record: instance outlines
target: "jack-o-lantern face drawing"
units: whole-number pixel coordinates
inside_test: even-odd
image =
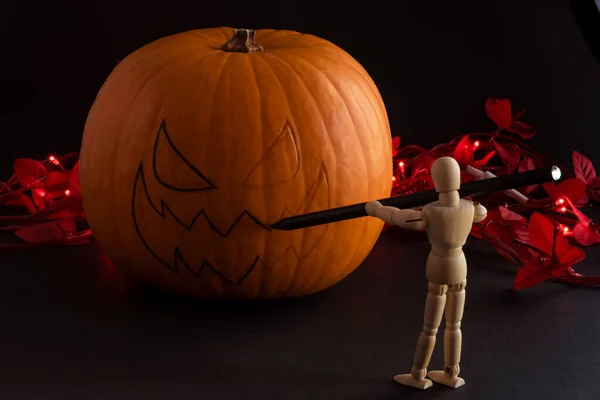
[[[303,296],[327,289],[351,273],[370,252],[384,225],[380,220],[366,217],[293,231],[269,230],[270,224],[286,217],[390,196],[392,180],[391,136],[385,107],[376,86],[360,64],[340,48],[320,38],[291,31],[260,30],[253,34],[237,30],[232,39],[229,27],[185,32],[158,40],[134,52],[119,63],[101,89],[88,115],[81,148],[80,175],[83,203],[88,222],[104,252],[121,269],[136,279],[188,295],[210,298],[256,299]]]
[[[275,251],[262,250],[253,245],[251,236],[259,234],[267,237],[267,241],[284,241],[291,236],[283,232],[272,231],[269,226],[276,221],[263,221],[250,210],[244,209],[229,226],[218,226],[212,221],[208,211],[200,206],[196,214],[186,219],[180,218],[163,198],[153,199],[149,192],[143,163],[140,163],[133,185],[132,196],[132,216],[136,231],[144,245],[152,255],[171,271],[178,273],[184,268],[199,278],[205,269],[209,269],[227,284],[237,285],[243,282],[258,265],[268,268],[276,268],[279,262],[289,262],[291,256],[294,265],[304,260],[320,243],[328,229],[328,224],[310,228],[309,240],[298,249],[292,240],[282,247],[279,243],[269,247]],[[166,197],[183,196],[190,192],[206,192],[218,190],[218,186],[194,166],[174,144],[168,133],[166,121],[162,122],[157,134],[152,156],[151,177],[169,193]],[[300,157],[297,146],[297,139],[287,121],[273,143],[248,171],[239,193],[243,196],[252,196],[252,190],[262,189],[265,185],[275,187],[294,180],[300,168]],[[291,199],[291,204],[273,202],[270,206],[280,210],[278,218],[330,208],[330,198],[326,167],[321,161],[304,199]],[[254,175],[269,165],[262,165],[279,156],[276,152],[291,148],[291,158],[292,163],[275,163],[281,165],[278,173],[274,173],[262,184],[262,179],[255,179]],[[172,183],[163,177],[158,163],[159,159],[168,159],[169,171],[192,175],[191,185],[185,187]],[[213,258],[227,259],[224,266],[219,266],[219,262],[208,258],[210,244],[223,251]],[[181,235],[166,235],[156,227],[163,225],[180,229]],[[246,250],[241,258],[238,254],[230,254],[230,246],[239,241]],[[289,264],[281,268],[291,268]]]

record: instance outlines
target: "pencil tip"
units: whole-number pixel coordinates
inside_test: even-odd
[[[281,220],[279,221],[274,223],[270,225],[270,228],[276,230],[282,230],[283,228],[283,224]]]

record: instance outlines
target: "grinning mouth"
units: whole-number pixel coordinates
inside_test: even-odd
[[[141,162],[134,181],[132,200],[132,217],[135,229],[141,241],[153,257],[170,270],[176,273],[181,273],[182,267],[196,277],[200,277],[204,271],[210,270],[228,284],[239,285],[259,266],[271,268],[284,261],[296,265],[310,254],[321,241],[327,230],[327,225],[311,228],[318,234],[310,236],[314,238],[311,245],[306,246],[301,253],[292,245],[280,254],[272,257],[267,261],[256,255],[245,257],[247,261],[243,263],[244,268],[235,268],[235,272],[225,272],[225,268],[218,267],[205,258],[198,264],[193,264],[186,259],[186,251],[170,237],[162,234],[156,227],[174,223],[185,230],[187,235],[192,235],[191,239],[201,236],[193,233],[199,232],[208,228],[222,240],[226,240],[233,236],[237,236],[238,228],[242,235],[257,229],[263,230],[273,234],[281,234],[271,230],[268,224],[262,221],[247,210],[243,211],[227,229],[219,229],[216,224],[211,221],[205,210],[201,210],[187,223],[176,215],[164,200],[160,199],[160,206],[156,206],[149,193]]]

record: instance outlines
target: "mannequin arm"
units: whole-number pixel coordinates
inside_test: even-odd
[[[473,203],[475,207],[474,216],[474,223],[478,223],[484,220],[487,216],[487,209],[482,205],[478,203]]]
[[[367,204],[365,208],[368,214],[372,216],[380,219],[389,224],[392,224],[406,229],[415,230],[423,230],[426,228],[427,222],[426,214],[424,212],[410,209],[399,209],[395,207],[384,206],[377,201],[372,201]]]

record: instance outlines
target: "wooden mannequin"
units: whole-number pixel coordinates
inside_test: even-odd
[[[397,383],[425,390],[432,386],[432,381],[456,388],[464,385],[465,381],[458,376],[462,342],[461,323],[465,301],[467,266],[462,248],[470,232],[473,223],[484,221],[488,212],[483,206],[460,198],[458,191],[460,184],[460,167],[452,157],[437,158],[433,164],[431,174],[435,188],[439,195],[439,200],[423,207],[422,211],[414,210],[403,210],[393,207],[384,206],[375,200],[366,204],[366,210],[369,215],[379,218],[388,223],[412,230],[426,230],[431,248],[426,264],[426,277],[429,283],[424,316],[424,326],[416,347],[413,366],[410,374],[395,375],[394,379]],[[446,327],[444,338],[444,370],[426,372],[435,346],[436,336],[445,309]]]

